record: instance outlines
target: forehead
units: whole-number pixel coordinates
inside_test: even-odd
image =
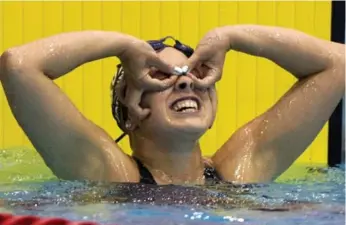
[[[172,47],[167,47],[165,48],[159,52],[158,53],[159,56],[165,61],[170,64],[179,66],[184,65],[187,59],[187,58],[183,53],[176,49]]]

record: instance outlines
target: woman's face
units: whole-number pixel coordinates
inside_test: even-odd
[[[217,105],[217,100],[214,86],[204,90],[197,89],[195,88],[192,80],[186,76],[179,76],[173,86],[161,92],[148,92],[143,95],[141,105],[144,107],[150,108],[150,116],[139,124],[140,133],[145,133],[151,135],[182,135],[191,134],[200,136],[211,127],[215,117]],[[184,54],[173,48],[166,48],[159,53],[162,58],[172,65],[183,66],[187,58]],[[204,73],[203,68],[196,68],[191,72],[198,77],[203,77]],[[167,75],[160,72],[153,72],[152,77],[159,79],[164,79]]]

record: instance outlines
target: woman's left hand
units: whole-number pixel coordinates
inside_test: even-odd
[[[195,51],[192,56],[188,60],[187,65],[190,71],[198,67],[202,67],[205,72],[204,76],[202,78],[198,78],[189,72],[188,75],[195,83],[196,87],[205,89],[213,85],[221,79],[226,54],[230,48],[230,43],[229,39],[225,33],[222,28],[215,28],[204,35],[204,36],[200,41]]]

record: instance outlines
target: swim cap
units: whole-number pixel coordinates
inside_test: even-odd
[[[121,140],[126,134],[125,121],[127,120],[128,112],[127,107],[122,104],[119,99],[115,90],[117,85],[120,85],[124,78],[124,71],[122,65],[118,63],[117,70],[112,80],[111,85],[112,110],[112,114],[118,125],[120,129],[124,132],[116,141],[117,142]],[[147,41],[156,52],[160,52],[162,50],[167,47],[172,47],[182,52],[185,56],[189,58],[193,54],[194,50],[190,47],[173,38],[171,35],[166,37],[159,40],[153,40]],[[169,38],[175,41],[175,45],[171,46],[164,43]],[[126,92],[126,87],[124,87],[123,91]],[[124,92],[120,94],[125,94]]]

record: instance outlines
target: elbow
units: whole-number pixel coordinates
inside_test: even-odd
[[[344,71],[345,71],[345,45],[344,44],[340,44],[339,46],[338,44],[338,49],[336,59],[337,57],[337,63],[336,63],[338,66],[339,67]],[[345,72],[343,74],[344,78],[345,76]]]
[[[0,80],[2,81],[4,78],[9,76],[13,74],[18,74],[28,70],[32,67],[32,64],[30,63],[28,58],[17,48],[11,48],[2,53],[0,57]]]
[[[341,94],[343,97],[345,90],[345,46],[344,44],[334,43],[335,49],[332,59],[332,62],[330,68],[329,68],[334,79],[337,81],[341,88]]]
[[[21,70],[22,66],[22,57],[17,52],[15,49],[9,49],[2,53],[2,54],[0,58],[0,79],[2,80],[6,77],[10,75],[10,74],[17,73]]]
[[[8,75],[8,74],[10,70],[9,68],[13,66],[11,64],[12,59],[12,55],[11,51],[8,50],[1,54],[0,59],[0,80],[2,81],[5,76]]]
[[[341,69],[343,72],[343,76],[345,76],[344,69],[345,71],[345,46],[344,44],[336,43],[332,42],[331,45],[332,53],[331,53],[329,58],[328,69],[337,70]]]

